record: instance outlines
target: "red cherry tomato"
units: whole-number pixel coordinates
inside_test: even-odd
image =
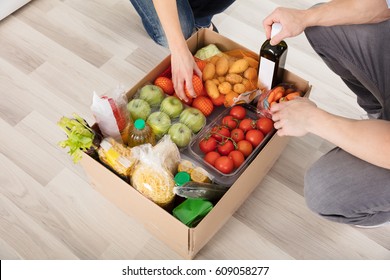
[[[216,149],[217,145],[217,141],[216,139],[212,137],[207,137],[209,138],[203,138],[199,143],[199,147],[202,152],[206,154],[207,153]]]
[[[258,130],[263,131],[261,132],[265,135],[272,131],[274,123],[272,120],[272,119],[265,117],[260,117],[256,122],[256,126]]]
[[[217,150],[221,155],[226,156],[232,151],[235,149],[234,145],[231,140],[226,140],[218,145]]]
[[[252,119],[248,118],[243,119],[240,123],[239,126],[240,130],[241,129],[245,132],[246,132],[254,128],[255,128],[255,123]]]
[[[237,150],[234,150],[229,153],[228,157],[232,159],[234,164],[234,167],[237,168],[241,166],[245,160],[245,158],[241,151]]]
[[[245,158],[249,156],[253,150],[253,146],[252,145],[249,141],[245,140],[242,140],[237,143],[237,150],[241,151],[245,157]]]
[[[232,107],[230,111],[229,110],[229,115],[233,116],[233,118],[240,120],[244,119],[246,115],[246,109],[243,107],[239,105],[235,105],[237,106]]]
[[[236,128],[232,130],[230,136],[236,143],[244,139],[245,139],[245,134],[243,130],[239,128]]]
[[[227,156],[222,156],[218,158],[215,161],[214,165],[216,169],[225,174],[228,174],[232,172],[234,168],[234,163],[232,159]]]
[[[210,151],[212,152],[209,152],[205,155],[203,159],[204,159],[204,161],[208,163],[213,166],[214,166],[215,160],[222,156],[217,152],[215,151]]]
[[[258,146],[262,141],[264,139],[264,135],[263,134],[260,130],[254,129],[247,131],[247,133],[245,135],[245,139],[251,143],[253,147],[254,148]]]
[[[230,130],[231,130],[237,127],[238,126],[238,122],[237,120],[232,117],[234,116],[229,115],[222,117],[222,124],[225,126]]]
[[[223,141],[225,137],[230,137],[230,132],[228,128],[221,126],[214,126],[211,131],[211,136],[217,140],[219,142]]]

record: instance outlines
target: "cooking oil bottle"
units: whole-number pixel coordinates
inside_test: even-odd
[[[142,144],[149,143],[153,145],[156,143],[155,136],[150,126],[142,119],[136,119],[134,123],[129,134],[128,142],[128,146],[131,147],[137,146]]]
[[[267,39],[263,44],[260,50],[259,58],[258,79],[259,88],[267,90],[271,89],[278,84],[282,82],[283,77],[283,73],[287,54],[287,45],[285,41],[282,41],[278,44],[274,46],[270,44],[270,39]],[[275,23],[272,25],[271,38],[281,31],[282,26],[280,23]]]

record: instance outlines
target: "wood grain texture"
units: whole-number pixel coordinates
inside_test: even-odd
[[[90,123],[94,122],[90,109],[93,92],[104,93],[121,84],[128,88],[134,85],[169,53],[167,49],[156,45],[145,32],[138,16],[128,0],[35,0],[0,22],[0,169],[0,259],[180,259],[177,254],[153,236],[136,221],[122,212],[92,188],[84,172],[79,165],[74,165],[65,150],[60,149],[56,144],[65,137],[56,124],[60,117],[77,112]],[[303,194],[303,177],[306,169],[318,158],[332,148],[331,144],[313,135],[292,139],[284,152],[258,187],[233,216],[199,253],[195,259],[390,259],[390,226],[367,230],[330,222],[314,215],[305,205]],[[313,84],[311,98],[320,107],[333,113],[353,118],[361,118],[364,112],[357,106],[355,97],[336,75],[331,72],[311,48],[303,34],[288,40],[289,48],[287,68]],[[317,2],[312,0],[286,1],[276,0],[248,1],[237,1],[228,9],[213,20],[221,33],[256,52],[265,38],[261,23],[263,18],[276,7],[280,5],[306,9]]]

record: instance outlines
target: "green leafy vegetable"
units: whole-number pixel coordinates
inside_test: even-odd
[[[83,151],[87,151],[92,148],[96,149],[94,142],[95,134],[86,121],[82,118],[76,114],[73,114],[73,118],[62,117],[57,124],[67,135],[67,139],[59,142],[58,145],[63,148],[69,148],[69,153],[72,157],[74,164],[81,160]]]
[[[216,45],[212,44],[210,44],[198,50],[194,56],[202,60],[204,60],[209,58],[217,54],[221,53],[221,52]]]

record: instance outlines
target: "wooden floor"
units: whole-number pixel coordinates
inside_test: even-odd
[[[128,89],[170,53],[165,49],[158,46],[147,36],[137,15],[128,0],[35,0],[0,22],[0,259],[177,259],[181,257],[150,234],[137,222],[123,213],[92,188],[82,168],[72,163],[66,151],[58,148],[57,143],[65,137],[56,124],[61,116],[70,116],[74,111],[93,123],[90,107],[93,91],[103,93],[122,83]],[[318,217],[307,209],[303,196],[303,175],[308,166],[333,146],[313,135],[292,139],[286,150],[251,196],[224,226],[197,255],[196,259],[390,259],[390,226],[374,229],[365,229],[329,222]],[[309,46],[304,35],[288,40],[289,50],[286,67],[314,85],[311,98],[321,107],[335,113],[354,118],[361,118],[363,113],[357,106],[354,96],[324,64]],[[265,38],[261,23],[263,18],[279,4],[303,9],[317,2],[310,0],[289,1],[247,0],[235,2],[228,10],[213,19],[220,33],[257,52]]]

